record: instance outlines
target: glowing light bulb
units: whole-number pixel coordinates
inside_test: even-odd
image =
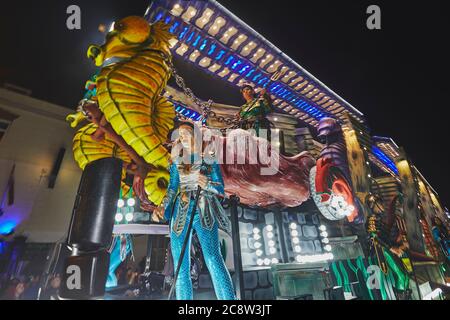
[[[274,234],[272,232],[268,232],[267,235],[268,238],[270,239],[274,237]]]
[[[273,226],[271,225],[267,225],[266,228],[267,231],[269,232],[273,231]]]
[[[320,231],[326,231],[326,226],[325,225],[321,225],[319,228]]]
[[[293,239],[292,237],[292,242],[295,244],[299,244],[300,240],[299,242],[299,238],[295,237]]]
[[[293,237],[297,237],[299,235],[297,230],[292,230],[291,235]]]
[[[264,258],[264,263],[266,266],[270,265],[271,261],[270,259],[266,258],[265,260]]]
[[[291,229],[293,230],[297,229],[297,224],[295,223],[291,223],[290,226]]]
[[[132,213],[127,213],[125,217],[125,218],[127,222],[131,222],[133,220],[134,216],[134,214]]]
[[[117,207],[120,208],[124,207],[125,203],[126,202],[122,199],[119,199],[117,203]]]
[[[262,250],[258,250],[257,249],[256,254],[258,257],[262,256],[263,253]]]
[[[328,237],[328,233],[325,231],[321,233],[320,232],[321,237],[326,238]]]
[[[278,251],[276,249],[272,247],[272,248],[269,249],[270,254],[272,254],[272,255],[276,253]]]
[[[254,245],[255,248],[257,249],[261,248],[262,244],[259,242],[255,242]]]
[[[294,248],[294,250],[296,253],[300,253],[301,251],[301,247],[298,245],[297,244]]]
[[[331,251],[332,249],[330,245],[327,245],[323,248],[327,251]]]
[[[278,264],[279,262],[280,261],[276,258],[273,258],[271,262],[273,263],[271,264]]]
[[[262,266],[264,263],[265,262],[261,259],[257,259],[257,265]]]
[[[260,229],[258,228],[254,228],[253,231],[254,234],[259,234],[260,233]]]
[[[123,218],[123,214],[119,213],[118,212],[115,216],[115,220],[116,222],[120,222],[122,221],[124,217]]]
[[[269,248],[270,247],[274,247],[275,246],[275,242],[272,240],[268,241]]]
[[[134,207],[136,203],[136,200],[133,198],[129,198],[127,201],[127,205],[130,207]]]

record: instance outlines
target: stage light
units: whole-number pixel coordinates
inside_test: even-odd
[[[133,198],[129,198],[127,201],[127,205],[130,207],[134,207],[136,203],[135,199]]]
[[[133,221],[134,218],[134,214],[132,213],[127,213],[125,216],[126,221],[129,222]]]
[[[123,214],[119,213],[118,212],[115,216],[115,221],[119,223],[123,220],[124,216],[123,218]]]
[[[122,199],[119,199],[117,203],[117,207],[120,208],[124,207],[125,203],[126,202]]]

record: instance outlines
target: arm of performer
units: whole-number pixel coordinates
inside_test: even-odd
[[[260,93],[260,97],[259,99],[260,103],[260,107],[263,111],[265,115],[272,113],[272,99],[271,99],[269,94],[268,94],[266,89],[262,89]]]
[[[199,179],[199,184],[202,189],[207,192],[212,193],[216,195],[223,196],[225,195],[224,187],[224,183],[221,171],[219,165],[215,163],[211,165],[211,172],[207,175],[201,175]]]

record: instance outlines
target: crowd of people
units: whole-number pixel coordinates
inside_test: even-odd
[[[47,288],[44,289],[39,296],[39,292],[41,285],[41,279],[40,275],[35,275],[23,276],[4,281],[2,286],[0,286],[0,300],[37,300],[35,299],[48,300],[53,299],[57,295],[61,282],[61,278],[59,274],[57,274],[50,277]]]

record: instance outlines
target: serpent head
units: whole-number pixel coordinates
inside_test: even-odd
[[[102,46],[92,45],[88,48],[87,56],[95,62],[96,66],[102,66],[105,61],[110,58],[128,58],[132,56],[141,49],[149,48],[158,49],[170,54],[169,45],[169,40],[174,37],[168,30],[168,26],[160,22],[150,25],[144,18],[136,16],[129,16],[114,23],[113,28],[106,36],[106,41]]]

